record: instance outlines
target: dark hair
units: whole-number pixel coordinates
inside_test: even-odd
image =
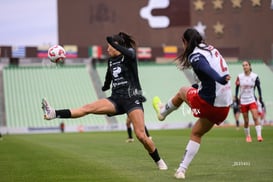
[[[189,55],[192,53],[196,46],[197,47],[201,49],[206,50],[205,47],[200,47],[199,43],[204,43],[206,46],[205,40],[204,42],[203,38],[197,30],[192,28],[188,28],[184,33],[182,39],[182,41],[187,43],[187,46],[183,53],[182,53],[175,59],[179,61],[179,65],[180,69],[190,68],[190,64],[188,60]]]
[[[133,39],[132,36],[127,34],[123,32],[119,32],[119,34],[113,36],[113,40],[117,42],[118,44],[127,48],[134,48],[136,47],[136,43]]]

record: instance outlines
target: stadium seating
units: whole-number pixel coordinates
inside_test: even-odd
[[[81,125],[88,127],[97,127],[101,125],[106,126],[106,121],[104,117],[92,115],[74,120],[63,120],[43,121],[43,114],[41,108],[41,100],[44,96],[50,101],[51,105],[58,109],[73,108],[81,106],[86,103],[98,99],[92,85],[90,77],[85,66],[82,66],[77,66],[53,67],[49,66],[39,67],[8,67],[3,70],[4,90],[7,127],[12,129],[12,130],[20,132],[20,128],[24,128],[28,130],[35,131],[51,130],[58,129],[60,123],[64,122],[67,127],[66,127],[69,131],[69,126],[77,127],[81,127]]]
[[[67,131],[82,131],[107,130],[112,129],[108,122],[107,118],[99,115],[91,115],[73,120],[67,119],[58,119],[51,121],[44,121],[41,106],[41,98],[45,96],[56,109],[75,108],[92,101],[97,100],[97,95],[86,65],[76,65],[72,66],[55,67],[57,66],[6,67],[3,71],[3,77],[5,104],[6,122],[10,132],[38,132],[59,131],[59,124],[64,121]],[[185,104],[166,118],[164,122],[158,121],[152,107],[152,97],[158,96],[165,102],[178,91],[181,86],[190,85],[190,82],[184,73],[180,71],[174,64],[167,64],[143,63],[139,65],[139,74],[144,94],[148,101],[144,103],[146,125],[150,129],[160,129],[169,128],[186,127],[197,120],[192,115],[188,106]],[[261,80],[264,100],[268,111],[272,109],[272,99],[271,95],[273,87],[270,81],[272,77],[272,72],[265,64],[257,63],[252,63],[253,72],[257,72]],[[235,90],[235,80],[238,74],[243,71],[240,63],[230,63],[229,65],[231,76],[231,80],[233,95]],[[106,63],[101,63],[96,66],[102,83],[103,83],[106,70]],[[125,125],[126,115],[115,116],[119,125],[115,129],[125,129]],[[234,124],[233,114],[231,111],[225,123]],[[268,120],[272,118],[272,113],[268,112],[267,116]],[[108,97],[111,91],[106,91]]]

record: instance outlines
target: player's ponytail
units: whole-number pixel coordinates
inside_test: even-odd
[[[136,44],[132,37],[132,36],[129,35],[123,32],[118,32],[120,33],[116,35],[112,35],[114,36],[112,37],[114,42],[116,42],[120,45],[127,48],[134,48],[134,49],[136,48]]]
[[[199,32],[197,30],[190,28],[183,33],[182,40],[184,44],[187,44],[186,48],[183,53],[175,59],[179,61],[179,68],[182,69],[188,68],[190,67],[190,63],[188,60],[189,55],[192,53],[196,46],[198,48],[200,43],[204,43],[203,39]]]
[[[118,36],[120,36],[124,41],[123,47],[124,46],[128,48],[135,48],[136,46],[136,44],[132,37],[132,36],[129,35],[123,32],[119,32]]]

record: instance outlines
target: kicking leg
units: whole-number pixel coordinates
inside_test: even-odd
[[[188,103],[186,95],[189,90],[192,87],[182,87],[175,96],[170,99],[169,100],[165,105],[163,105],[159,97],[157,97],[157,96],[153,98],[153,106],[157,114],[158,120],[163,121],[166,117],[168,115],[173,111],[180,107],[183,102],[184,102]]]

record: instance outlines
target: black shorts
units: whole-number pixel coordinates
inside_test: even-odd
[[[107,115],[110,116],[119,115],[127,113],[127,114],[136,109],[139,109],[144,110],[143,107],[143,105],[139,98],[140,97],[135,96],[131,97],[115,97],[111,96],[107,98],[107,99],[115,105],[116,113],[111,115]]]

